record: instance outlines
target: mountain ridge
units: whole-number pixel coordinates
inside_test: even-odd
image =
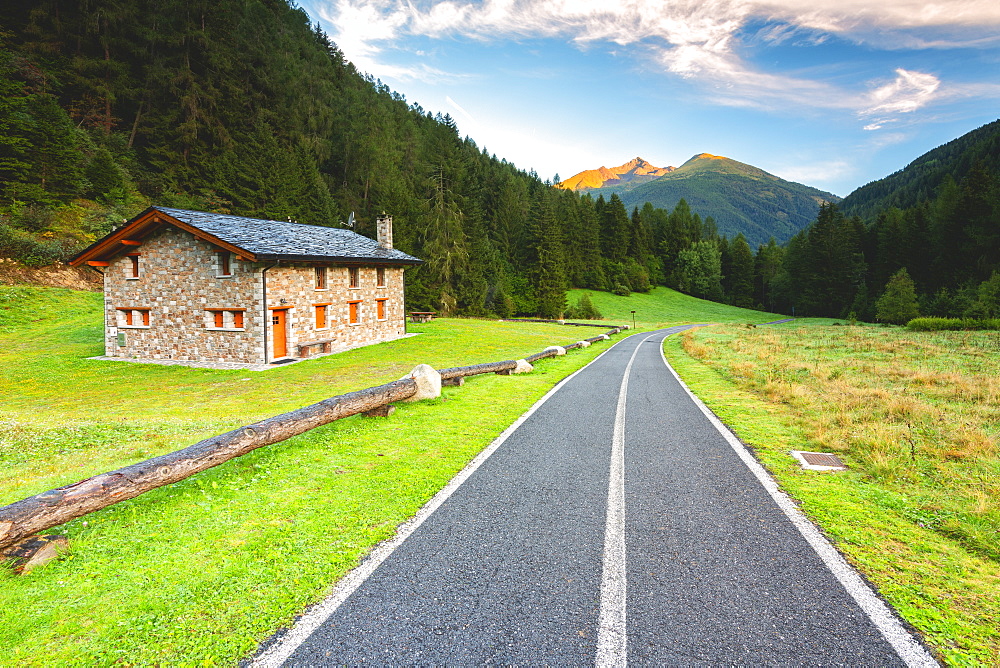
[[[978,163],[994,172],[1000,172],[1000,119],[976,128],[921,155],[899,170],[856,189],[846,196],[839,207],[847,215],[856,215],[866,220],[871,220],[880,212],[891,207],[905,209],[932,199],[947,175],[959,182]]]
[[[641,157],[637,157],[617,167],[609,168],[603,165],[596,169],[584,170],[567,179],[555,184],[555,187],[571,190],[582,191],[603,187],[628,183],[637,183],[646,182],[661,177],[677,168],[670,166],[662,168],[656,167]]]
[[[609,197],[613,193],[618,194],[627,208],[641,207],[648,201],[656,208],[672,209],[680,199],[685,199],[693,211],[714,219],[720,234],[732,238],[741,232],[752,246],[766,243],[772,235],[781,244],[815,220],[821,203],[842,201],[837,195],[802,184],[785,180],[752,165],[710,153],[699,153],[668,173],[646,182],[617,184],[588,190],[589,195]]]

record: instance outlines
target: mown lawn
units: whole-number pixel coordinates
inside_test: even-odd
[[[779,481],[908,622],[918,629],[942,659],[953,665],[1000,666],[1000,335],[996,332],[912,333],[899,328],[836,326],[826,322],[804,321],[758,328],[728,325],[703,328],[665,342],[667,358],[693,390],[745,441]],[[828,474],[802,471],[787,452],[794,449],[837,453],[851,468],[846,473]]]
[[[575,305],[582,295],[588,294],[597,309],[610,324],[632,324],[633,310],[637,327],[644,329],[653,329],[686,323],[764,323],[788,317],[777,314],[729,306],[689,296],[665,287],[656,287],[648,293],[633,293],[627,297],[618,296],[608,292],[575,289],[568,292],[567,297],[569,305]]]
[[[446,388],[441,399],[401,405],[391,419],[352,417],[257,451],[200,474],[63,525],[72,545],[70,555],[22,577],[0,567],[0,666],[97,665],[232,665],[324,593],[377,542],[390,535],[474,456],[553,385],[607,348],[608,342],[540,361],[531,375],[472,377],[460,388]],[[419,336],[261,372],[226,371],[87,360],[101,353],[101,295],[46,288],[0,286],[0,505],[168,451],[239,426],[345,392],[398,379],[420,362],[443,367],[522,357],[545,347],[585,338],[579,329],[553,325],[445,319],[411,327]]]

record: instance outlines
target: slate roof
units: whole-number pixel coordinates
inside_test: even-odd
[[[281,221],[268,220],[163,207],[151,207],[156,210],[199,229],[247,251],[262,260],[278,259],[341,260],[368,260],[394,263],[415,264],[423,261],[396,249],[384,249],[379,247],[376,241],[349,230]]]
[[[141,238],[164,223],[173,224],[233,251],[239,250],[255,261],[309,261],[409,265],[420,264],[424,261],[396,249],[379,248],[377,241],[345,229],[164,207],[151,207],[68,261],[72,266],[91,260],[105,260],[122,250],[123,240]]]

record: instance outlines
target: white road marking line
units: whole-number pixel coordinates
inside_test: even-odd
[[[905,663],[911,667],[940,666],[927,651],[906,629],[886,603],[882,601],[854,568],[848,564],[844,558],[811,521],[800,511],[790,497],[779,488],[778,484],[742,443],[690,389],[667,361],[661,344],[660,351],[663,362],[684,390],[725,439],[822,560]]]
[[[628,384],[631,367],[642,345],[655,335],[649,335],[637,345],[625,369],[618,399],[613,434],[609,480],[600,606],[595,664],[600,668],[627,665],[626,609],[626,567],[624,461],[625,421]]]
[[[278,668],[335,612],[344,601],[368,579],[374,571],[503,444],[517,429],[553,395],[567,383],[626,339],[621,339],[588,363],[558,383],[543,396],[462,469],[449,483],[436,494],[410,519],[402,523],[393,537],[377,545],[360,565],[346,574],[336,585],[328,597],[305,612],[280,639],[252,661],[249,668]]]

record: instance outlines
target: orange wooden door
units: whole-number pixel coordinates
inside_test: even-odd
[[[272,330],[273,340],[273,358],[276,359],[287,356],[287,338],[286,321],[287,309],[277,309],[271,311]]]

